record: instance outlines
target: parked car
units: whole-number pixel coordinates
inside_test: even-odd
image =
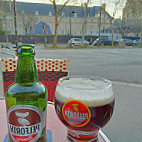
[[[105,37],[101,37],[100,40],[100,45],[104,46],[111,46],[112,44],[112,39],[110,38]],[[98,38],[91,44],[94,46],[95,46],[99,45],[99,38]],[[115,39],[114,41],[114,45],[118,45],[118,43]]]
[[[134,43],[136,46],[140,45],[140,42],[142,45],[142,40],[138,39],[136,39],[135,41],[134,39]]]
[[[77,46],[82,45],[82,39],[80,38],[73,38],[69,40],[67,44],[70,46]],[[84,46],[89,46],[89,42],[85,40],[84,41]]]
[[[119,42],[124,42],[126,46],[134,46],[135,44],[133,40],[125,38],[121,39],[116,40]]]

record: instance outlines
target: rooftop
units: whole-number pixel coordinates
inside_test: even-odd
[[[17,12],[22,13],[20,12],[24,12],[26,14],[34,14],[36,13],[37,15],[46,16],[52,16],[56,15],[54,13],[54,9],[52,4],[48,4],[36,3],[32,3],[20,2],[16,2]],[[65,6],[61,13],[60,12],[59,16],[63,16],[63,13],[65,17],[78,17],[83,18],[84,16],[84,11],[82,6]],[[95,6],[93,7],[88,7],[86,15],[89,17],[94,17],[95,14],[98,10],[99,12],[100,6]],[[59,10],[62,6],[63,5],[57,5],[57,9]]]

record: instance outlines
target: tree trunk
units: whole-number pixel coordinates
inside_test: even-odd
[[[142,30],[141,28],[140,37],[140,47],[142,47]]]
[[[5,33],[7,46],[8,48],[8,41],[9,43],[8,37],[7,24],[6,18],[5,20],[4,18],[5,24]]]
[[[28,33],[28,29],[25,28],[25,35],[29,34]]]
[[[85,24],[83,24],[82,29],[82,46],[84,46],[84,30]]]
[[[100,13],[99,18],[99,34],[98,39],[99,37],[99,42],[98,46],[100,46],[101,42],[100,43],[101,33],[101,24],[102,20],[101,22],[102,14],[102,7],[100,7],[100,9],[99,13],[100,11],[99,15]]]
[[[112,35],[111,45],[114,46],[114,32],[113,21],[111,19],[111,37]]]
[[[84,3],[84,19],[82,27],[82,46],[84,46],[84,35],[85,31],[86,19],[86,15],[88,4],[89,3]]]
[[[16,2],[17,1],[13,0],[13,8],[14,18],[14,22],[15,36],[15,42],[17,48],[18,46],[18,42],[17,29],[17,22],[16,9]]]
[[[57,40],[58,28],[58,18],[59,17],[55,16],[55,31],[53,44],[53,48],[56,48],[57,47],[56,43],[57,45]]]

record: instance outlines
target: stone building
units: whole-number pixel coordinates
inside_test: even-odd
[[[127,0],[126,3],[126,4],[123,10],[123,19],[132,20],[142,20],[142,0]]]
[[[45,30],[46,34],[54,35],[55,24],[54,19],[54,12],[53,5],[49,4],[29,3],[20,2],[16,2],[17,20],[17,27],[18,35],[33,34],[43,34],[43,24],[45,24]],[[61,13],[60,12],[59,19],[63,18],[62,19],[58,28],[58,35],[81,35],[82,31],[82,26],[84,18],[84,11],[82,6],[65,6],[65,7]],[[110,28],[111,23],[110,22],[112,18],[105,10],[105,5],[101,6],[103,7],[98,6],[90,7],[88,7],[86,14],[87,19],[86,20],[85,32],[87,36],[88,35],[95,34],[99,32],[100,11],[101,9],[101,32],[107,33],[111,32],[107,29],[111,29]],[[9,6],[9,13],[7,16],[7,29],[9,33],[9,34],[14,35],[14,30],[13,11],[12,6]],[[57,8],[61,8],[61,5],[58,5]]]
[[[123,10],[123,20],[126,24],[126,26],[125,31],[127,28],[128,36],[136,37],[140,38],[141,37],[142,39],[142,0],[127,0],[126,3],[126,4]]]

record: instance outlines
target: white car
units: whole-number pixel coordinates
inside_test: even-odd
[[[80,38],[73,38],[69,40],[67,44],[70,46],[77,46],[82,45],[82,39]],[[89,46],[89,42],[85,40],[84,41],[84,46]]]

